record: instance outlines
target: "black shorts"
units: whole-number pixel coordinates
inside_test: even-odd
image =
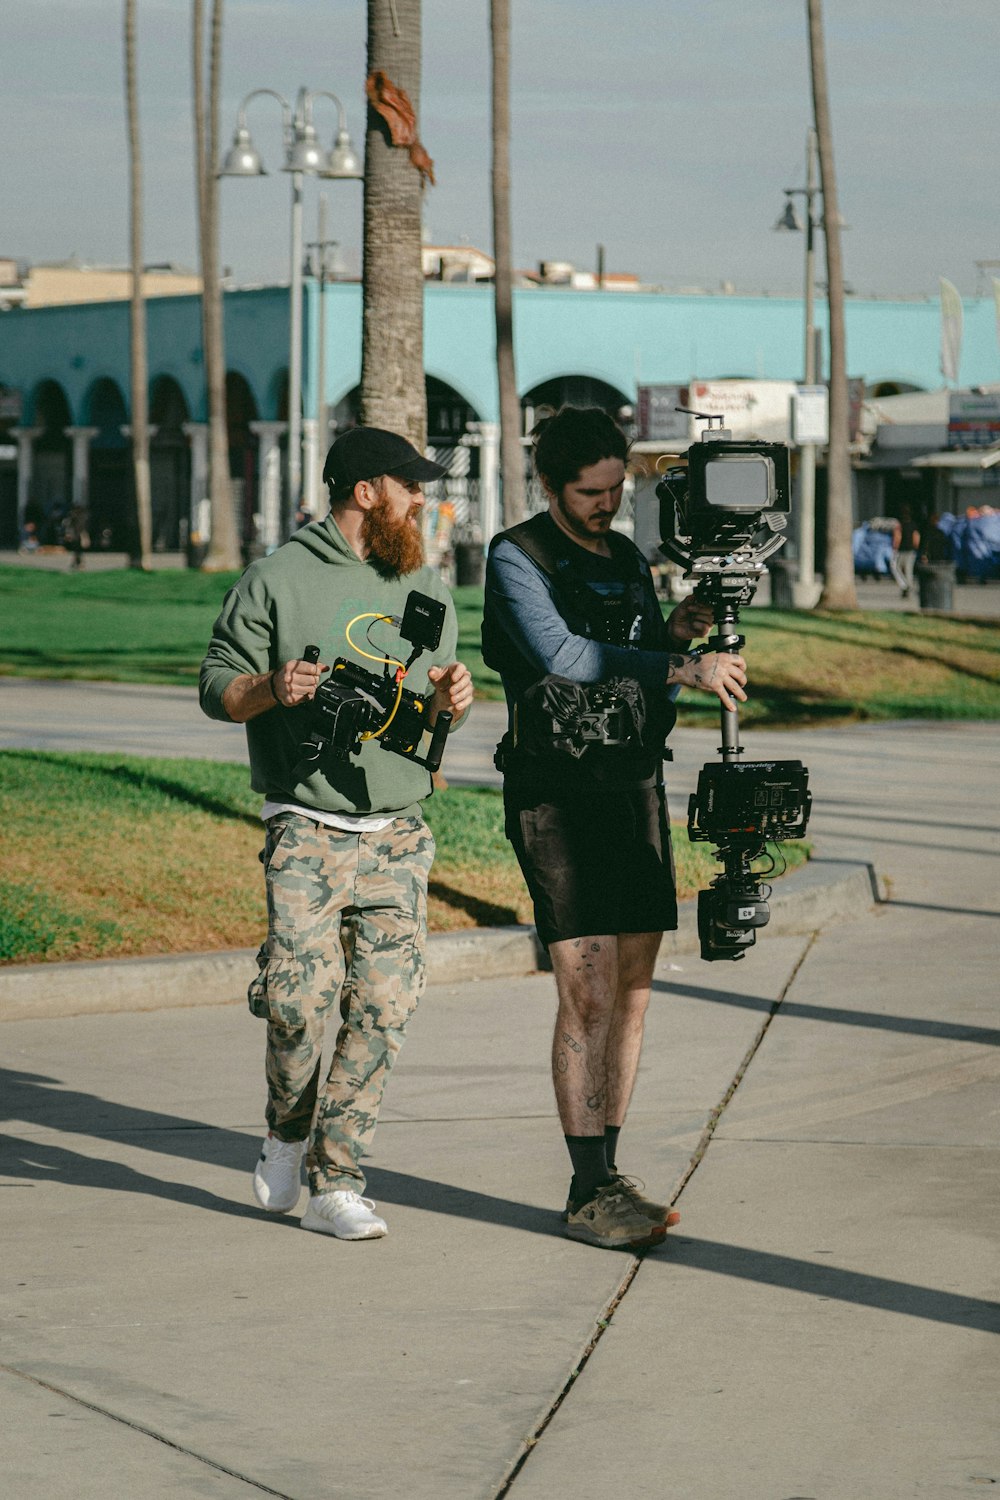
[[[507,836],[514,849],[533,902],[536,930],[543,945],[575,937],[672,930],[677,926],[675,876],[663,784],[599,781],[573,776],[562,786],[507,777],[504,790]]]

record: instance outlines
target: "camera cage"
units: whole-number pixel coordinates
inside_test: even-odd
[[[414,590],[408,594],[401,618],[372,611],[355,616],[344,629],[348,644],[360,655],[383,664],[381,675],[343,657],[336,657],[329,676],[320,683],[312,700],[294,711],[304,716],[308,730],[301,742],[302,759],[296,769],[299,774],[328,754],[332,759],[343,761],[359,753],[363,742],[374,739],[386,750],[417,763],[433,773],[439,769],[453,716],[449,711],[437,714],[426,756],[419,755],[420,742],[427,728],[428,699],[403,687],[404,677],[424,650],[435,650],[440,643],[446,612],[444,603]],[[389,622],[414,647],[406,661],[365,651],[352,640],[350,628],[361,620]],[[320,661],[320,647],[308,644],[302,658],[313,663]]]
[[[727,429],[711,426],[723,416],[678,409],[710,424],[686,453],[686,463],[667,469],[655,490],[660,502],[661,551],[684,568],[686,576],[738,571],[759,578],[769,557],[783,544],[791,502],[789,450],[785,444],[751,440],[734,440]]]

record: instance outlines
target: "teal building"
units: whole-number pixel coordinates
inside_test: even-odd
[[[0,547],[15,546],[26,516],[43,532],[73,505],[86,507],[92,547],[128,549],[133,527],[129,426],[129,304],[112,302],[0,312]],[[516,368],[527,429],[539,408],[567,400],[600,404],[629,422],[641,386],[730,378],[778,382],[800,379],[803,362],[803,305],[799,298],[574,289],[553,286],[515,291]],[[456,517],[487,539],[497,522],[497,395],[491,286],[428,282],[425,293],[425,353],[430,445],[453,463]],[[285,467],[288,390],[289,291],[279,286],[226,293],[224,305],[231,475],[245,541],[275,545],[290,525]],[[179,295],[147,303],[154,547],[174,551],[207,532],[207,425],[199,298]],[[303,503],[311,512],[322,508],[321,463],[329,435],[356,419],[361,347],[361,290],[358,284],[306,281],[303,312]],[[874,397],[939,388],[940,306],[934,301],[848,300],[847,311],[848,372]],[[993,298],[967,299],[960,380],[968,388],[1000,382],[1000,351]]]

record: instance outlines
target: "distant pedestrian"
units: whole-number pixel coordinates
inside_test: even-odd
[[[913,589],[920,534],[910,506],[904,503],[901,507],[898,522],[898,528],[894,535],[894,549],[890,564],[895,579],[900,588],[902,598],[907,598]]]
[[[18,552],[28,554],[36,552],[39,548],[38,528],[36,522],[32,519],[25,519],[21,527]]]

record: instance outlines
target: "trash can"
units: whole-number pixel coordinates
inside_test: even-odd
[[[920,610],[952,611],[953,607],[953,590],[955,579],[955,563],[951,561],[920,562],[916,568]]]
[[[462,542],[455,545],[455,572],[456,586],[482,586],[484,580],[485,562],[482,544],[477,542]]]
[[[793,584],[797,575],[797,563],[791,558],[776,558],[768,564],[771,593],[770,597],[771,607],[790,610],[794,608],[793,591]]]

